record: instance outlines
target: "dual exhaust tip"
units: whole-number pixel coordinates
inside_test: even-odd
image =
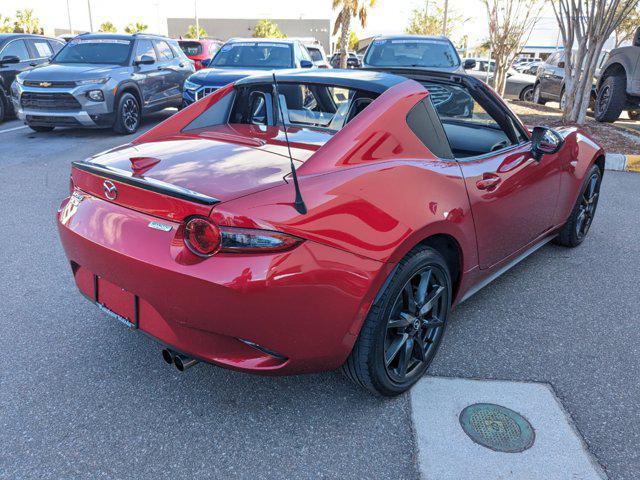
[[[198,360],[179,353],[173,351],[169,349],[162,349],[162,357],[165,362],[170,365],[173,364],[175,365],[178,371],[182,372],[194,365],[198,363]]]

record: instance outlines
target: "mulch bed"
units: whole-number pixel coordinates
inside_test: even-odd
[[[577,126],[602,146],[607,153],[619,153],[627,155],[640,155],[640,131],[636,132],[629,127],[625,128],[612,124],[596,122],[593,118],[587,116],[586,124]],[[556,126],[571,125],[562,122],[560,109],[516,100],[508,102],[511,108],[527,126],[547,125],[552,127]]]

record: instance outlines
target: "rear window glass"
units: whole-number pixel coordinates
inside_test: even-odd
[[[198,42],[190,42],[180,41],[179,43],[180,47],[184,53],[188,56],[194,56],[198,55],[202,53],[202,45]]]
[[[460,64],[459,58],[454,48],[449,42],[427,39],[380,39],[373,41],[366,54],[365,63],[375,66],[398,67],[403,66],[444,68],[455,67]]]
[[[209,66],[224,67],[233,67],[264,68],[268,69],[275,68],[289,68],[293,67],[293,58],[291,45],[282,43],[268,42],[237,42],[226,44],[220,49]]]
[[[319,49],[311,47],[307,47],[308,52],[314,62],[321,61],[323,60],[322,54]]]
[[[345,123],[351,101],[355,95],[355,90],[331,86],[296,84],[280,84],[278,88],[282,113],[287,124],[326,128],[332,130],[339,130]]]
[[[53,63],[61,64],[66,63],[108,64],[123,64],[127,62],[129,55],[131,45],[131,41],[119,39],[79,39],[77,38],[70,41],[56,56]]]

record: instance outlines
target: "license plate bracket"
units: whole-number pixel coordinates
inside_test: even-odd
[[[94,275],[94,300],[100,309],[108,315],[122,323],[128,327],[136,329],[139,327],[139,298],[132,293],[120,287],[97,275]]]

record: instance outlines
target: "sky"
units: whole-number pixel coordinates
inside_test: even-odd
[[[82,31],[89,29],[88,1],[91,6],[94,28],[105,21],[112,21],[121,31],[128,23],[139,21],[147,24],[151,32],[166,34],[166,17],[193,17],[196,1],[199,17],[232,18],[329,18],[333,21],[335,14],[331,8],[331,0],[238,0],[231,2],[224,0],[0,0],[0,15],[13,17],[17,9],[32,8],[47,32],[52,34],[54,28],[68,28],[67,2],[69,6],[73,28]],[[427,0],[378,0],[369,15],[367,28],[363,30],[355,21],[354,29],[360,38],[381,34],[401,33],[406,28],[412,9],[425,6]],[[481,0],[449,0],[450,8],[469,19],[454,35],[469,35],[470,45],[481,42],[487,38],[488,32],[485,8]],[[551,12],[545,11],[535,36],[543,36],[545,43],[549,43],[549,37],[555,37],[555,22]],[[430,0],[432,5],[436,0]]]

